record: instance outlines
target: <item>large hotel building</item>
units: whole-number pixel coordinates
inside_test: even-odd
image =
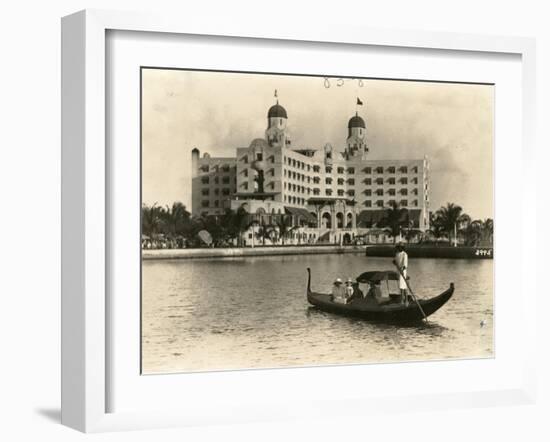
[[[427,157],[414,160],[382,160],[370,159],[371,153],[366,142],[366,125],[364,119],[356,113],[348,122],[346,143],[343,151],[335,149],[329,144],[320,149],[293,148],[287,128],[288,118],[286,110],[278,102],[268,110],[265,138],[255,138],[248,147],[236,148],[236,157],[211,157],[207,152],[201,156],[198,148],[192,149],[192,215],[222,215],[228,208],[236,210],[242,207],[251,215],[271,222],[273,217],[290,216],[297,229],[292,235],[293,242],[349,242],[358,236],[377,231],[389,207],[395,204],[407,210],[406,226],[422,231],[429,229],[429,165]],[[254,232],[246,236],[253,241]]]

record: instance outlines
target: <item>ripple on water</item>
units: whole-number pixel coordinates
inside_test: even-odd
[[[308,305],[305,298],[306,267],[312,267],[314,289],[328,290],[335,276],[348,277],[369,270],[390,268],[391,264],[388,259],[348,255],[315,255],[217,260],[145,261],[143,267],[142,346],[144,372],[213,370],[262,367],[362,363],[389,361],[475,357],[489,357],[493,355],[492,319],[493,315],[492,276],[493,264],[491,260],[470,261],[454,260],[410,260],[411,282],[416,293],[422,297],[434,296],[447,288],[450,281],[455,281],[456,293],[446,306],[431,317],[429,324],[410,327],[376,324],[322,312]],[[486,320],[484,332],[480,332],[480,320]]]

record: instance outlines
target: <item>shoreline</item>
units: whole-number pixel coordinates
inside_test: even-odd
[[[301,255],[326,254],[365,253],[365,246],[354,246],[323,245],[319,246],[260,246],[252,248],[251,247],[215,248],[179,249],[156,249],[152,250],[142,249],[142,260],[177,259],[228,258],[243,257],[266,256]]]

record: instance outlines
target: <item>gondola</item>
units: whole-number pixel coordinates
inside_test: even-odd
[[[418,304],[411,298],[407,307],[399,302],[399,295],[389,295],[389,299],[385,302],[380,304],[370,302],[366,299],[354,299],[350,303],[344,304],[333,302],[331,294],[316,293],[311,290],[311,271],[308,267],[307,299],[310,304],[324,311],[341,315],[359,318],[374,322],[397,323],[412,323],[421,321],[441,308],[452,296],[454,292],[454,283],[451,282],[449,288],[437,296],[427,299],[418,299]],[[394,271],[375,271],[363,273],[355,280],[359,283],[368,284],[392,280],[397,282],[399,275]]]

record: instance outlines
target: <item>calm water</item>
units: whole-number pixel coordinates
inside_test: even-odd
[[[444,291],[452,280],[456,286],[455,295],[443,308],[430,317],[430,324],[408,327],[375,324],[322,312],[308,305],[306,298],[306,267],[312,267],[312,289],[318,291],[329,291],[335,277],[355,277],[366,270],[389,269],[391,265],[389,258],[369,258],[359,255],[308,255],[302,256],[268,257],[207,260],[143,261],[143,335],[142,344],[144,373],[339,364],[455,358],[488,357],[493,355],[493,261],[412,259],[409,264],[412,288],[419,297],[430,297]]]

